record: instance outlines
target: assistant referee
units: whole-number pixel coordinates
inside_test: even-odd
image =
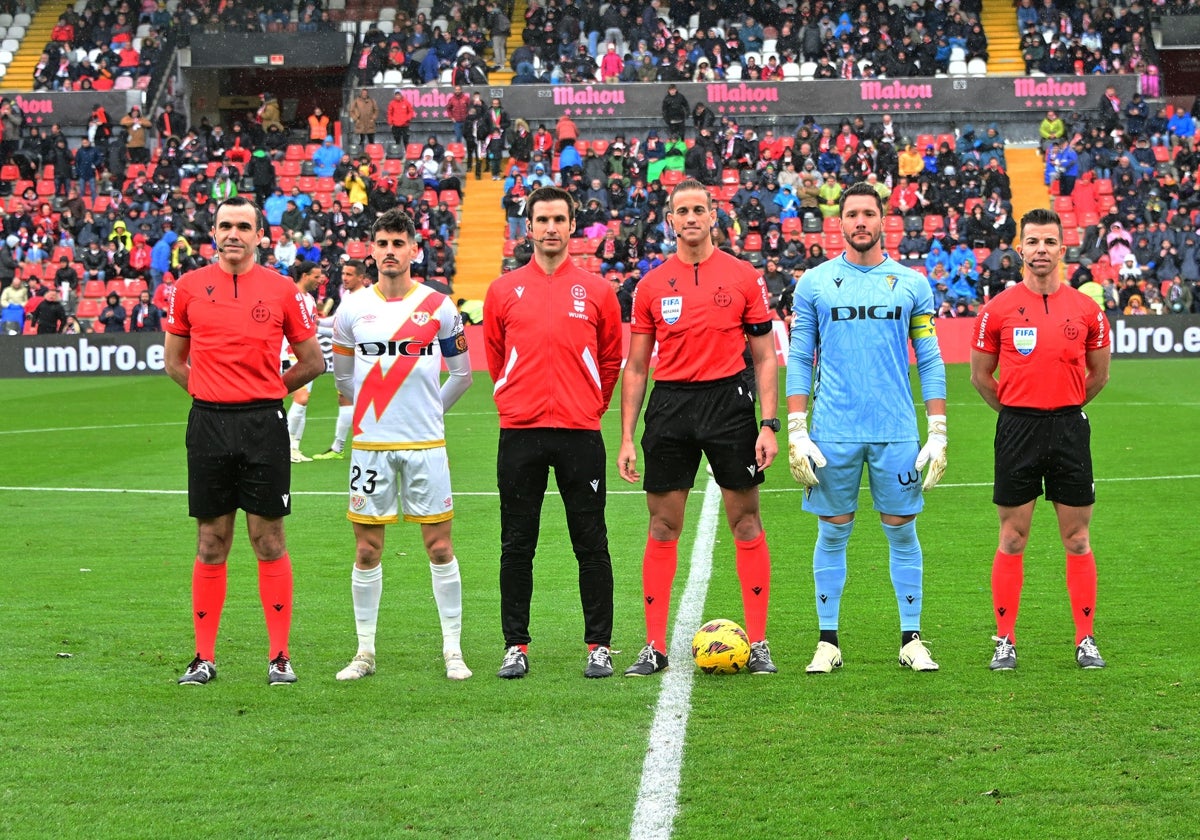
[[[292,572],[282,518],[290,513],[290,472],[289,439],[282,398],[310,382],[326,368],[316,337],[316,325],[300,301],[289,278],[255,264],[256,245],[264,234],[263,215],[253,203],[239,196],[223,201],[216,210],[213,237],[219,255],[216,263],[181,276],[172,297],[165,329],[165,368],[169,376],[194,398],[186,433],[189,511],[198,524],[198,547],[193,572],[193,617],[197,652],[178,684],[203,686],[215,677],[215,643],[226,590],[226,563],[231,547],[237,509],[245,510],[249,537],[258,561],[259,589],[269,635],[268,682],[273,685],[296,682],[287,651],[292,609]],[[286,337],[298,361],[280,376],[279,349]]]
[[[1088,419],[1081,408],[1097,396],[1109,379],[1110,333],[1104,314],[1093,300],[1061,280],[1059,265],[1065,252],[1060,217],[1049,209],[1034,209],[1021,218],[1022,282],[994,297],[976,317],[971,361],[971,382],[988,404],[999,413],[994,446],[994,498],[1000,521],[999,546],[993,561],[992,592],[997,629],[990,669],[1011,670],[1016,667],[1015,628],[1023,580],[1023,557],[1037,497],[1043,492],[1054,507],[1066,553],[1066,579],[1075,627],[1076,661],[1084,669],[1104,668],[1093,634],[1097,587],[1096,561],[1089,540],[1089,526],[1095,500]]]

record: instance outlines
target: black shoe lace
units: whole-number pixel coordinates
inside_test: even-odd
[[[611,667],[611,657],[608,648],[603,646],[599,646],[592,651],[589,657],[592,664],[602,667]]]
[[[270,664],[273,669],[282,672],[286,672],[289,663],[289,659],[282,652],[275,657],[275,658],[271,660]]]

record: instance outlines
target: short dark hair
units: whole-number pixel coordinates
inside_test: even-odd
[[[253,208],[255,212],[256,223],[256,230],[264,230],[268,229],[264,214],[255,202],[241,195],[236,195],[225,199],[219,203],[213,211],[213,223],[215,223],[221,209],[225,207],[237,207],[248,206]]]
[[[346,268],[353,268],[359,274],[365,276],[367,275],[367,267],[364,261],[359,259],[350,259],[345,262],[343,266],[343,273]]]
[[[839,201],[839,218],[844,211],[845,203],[848,197],[863,195],[868,195],[873,197],[881,214],[885,212],[883,200],[878,191],[869,182],[861,181],[853,184],[842,192]]]
[[[1024,234],[1024,230],[1027,225],[1055,225],[1058,229],[1060,240],[1062,237],[1062,224],[1061,219],[1057,213],[1053,210],[1048,208],[1035,208],[1025,213],[1021,220],[1020,227],[1022,239]]]
[[[539,187],[531,192],[526,201],[526,218],[532,220],[535,206],[539,203],[556,201],[560,200],[566,203],[568,210],[568,221],[573,223],[575,216],[575,204],[573,196],[565,190],[556,186],[549,185]]]
[[[685,178],[672,189],[668,203],[668,208],[669,212],[673,212],[674,208],[674,196],[679,193],[690,190],[698,190],[705,193],[707,205],[711,208],[712,204],[711,197],[706,186],[698,180],[694,178]]]
[[[289,269],[289,273],[294,281],[298,281],[301,277],[315,269],[319,268],[318,264],[309,260],[299,260],[292,263]]]
[[[404,232],[411,242],[416,240],[416,229],[412,217],[406,212],[399,208],[392,208],[381,215],[372,226],[371,230],[372,240],[380,232]]]

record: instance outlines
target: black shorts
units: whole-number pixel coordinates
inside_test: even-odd
[[[211,403],[195,400],[189,416],[186,434],[188,469],[189,514],[196,518],[214,518],[240,509],[264,517],[277,518],[290,514],[290,441],[282,401],[272,400],[236,405]]]
[[[1046,500],[1074,507],[1085,507],[1094,504],[1095,497],[1090,449],[1090,426],[1087,416],[1080,407],[1043,411],[1004,407],[999,414],[994,444],[994,504],[1007,507],[1018,507],[1034,500],[1042,493],[1044,481]]]
[[[754,398],[741,373],[721,380],[699,383],[662,382],[654,385],[645,414],[645,426],[641,441],[644,455],[643,486],[646,492],[660,493],[693,487],[702,452],[706,456],[718,486],[736,490],[762,484],[765,476],[757,469],[755,449],[758,436]]]

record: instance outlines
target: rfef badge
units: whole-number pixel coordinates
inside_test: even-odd
[[[1023,356],[1027,356],[1035,349],[1037,341],[1037,329],[1033,327],[1018,327],[1014,328],[1012,337],[1014,349]]]

